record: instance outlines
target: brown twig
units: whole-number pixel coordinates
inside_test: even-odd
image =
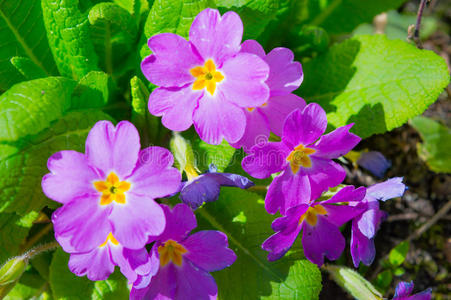
[[[28,241],[22,248],[22,250],[28,250],[32,246],[45,235],[53,228],[53,224],[51,223],[49,223],[40,231],[35,235],[28,240]]]
[[[417,46],[418,48],[423,49],[423,47],[420,38],[420,32],[421,22],[424,10],[427,2],[429,2],[429,0],[421,0],[420,6],[419,6],[417,14],[417,18],[416,23],[414,28],[413,37],[412,36],[411,32],[411,28],[409,28],[409,34],[408,38],[413,40]]]

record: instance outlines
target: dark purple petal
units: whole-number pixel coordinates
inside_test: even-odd
[[[189,34],[189,39],[195,46],[204,60],[212,58],[217,66],[221,66],[225,60],[237,54],[240,50],[240,45],[243,33],[243,25],[239,16],[234,12],[230,11],[221,16],[218,10],[207,8],[197,15],[191,26]]]
[[[235,252],[228,247],[227,237],[224,233],[217,231],[209,230],[207,231],[202,231],[192,234],[183,241],[182,244],[188,251],[183,257],[183,259],[187,259],[191,261],[193,265],[206,271],[209,272],[217,271],[225,268],[231,265],[235,262],[236,258]]]
[[[306,258],[319,266],[323,265],[324,261],[324,256],[331,260],[335,260],[339,258],[345,247],[345,240],[338,227],[327,221],[325,217],[318,215],[317,218],[317,224],[312,227],[307,222],[303,222],[303,231],[302,244]]]
[[[325,203],[321,203],[327,211],[327,220],[331,223],[338,227],[343,225],[347,222],[351,220],[358,215],[362,213],[365,210],[359,206],[337,205],[330,205]]]
[[[64,249],[66,252],[75,250],[78,252],[85,252],[90,251],[103,243],[112,229],[108,219],[111,212],[111,206],[103,206],[99,205],[99,196],[93,195],[76,198],[55,211],[52,215],[52,221],[54,225],[55,236],[56,240],[62,240],[62,246],[69,244],[70,246]]]
[[[346,176],[346,173],[342,166],[332,160],[328,160],[311,156],[312,167],[308,168],[301,167],[299,173],[308,177],[310,183],[311,189],[311,199],[315,199],[321,196],[321,194],[329,189],[329,188],[334,187],[342,183]]]
[[[163,300],[178,299],[175,295],[177,291],[178,285],[178,274],[179,270],[171,263],[162,268],[160,268],[158,272],[151,280],[148,286],[144,288],[139,289],[134,286],[131,291],[130,296],[130,300],[141,300],[148,299]]]
[[[345,186],[345,187],[338,191],[334,196],[327,200],[322,202],[322,204],[326,204],[346,202],[360,202],[365,196],[366,192],[366,188],[364,187],[355,188],[354,186]]]
[[[179,196],[183,203],[184,203],[191,207],[193,210],[198,208],[200,206],[205,202],[210,202],[215,201],[218,199],[220,191],[220,184],[212,177],[207,174],[203,174],[193,180],[193,181],[185,183],[185,184],[181,191]]]
[[[327,126],[327,120],[325,111],[317,103],[310,103],[302,110],[298,109],[289,114],[286,119],[283,128],[282,141],[291,149],[292,149],[301,144],[306,146],[317,140],[324,132]]]
[[[51,173],[45,175],[42,180],[42,188],[45,195],[49,198],[53,200],[64,204],[70,201],[76,197],[82,196],[88,194],[97,194],[92,182],[99,179],[99,176],[94,169],[90,166],[86,157],[84,154],[74,151],[61,151],[54,154],[48,159],[47,166]]]
[[[283,170],[287,164],[286,159],[290,152],[290,150],[286,147],[284,143],[276,142],[271,142],[261,145],[256,145],[251,148],[249,155],[245,157],[242,161],[242,165],[243,169],[253,177],[262,179],[270,176],[271,174],[279,172]]]
[[[161,205],[164,211],[166,219],[166,226],[164,232],[159,236],[154,239],[163,242],[169,239],[176,241],[181,241],[188,235],[190,231],[197,227],[197,224],[195,216],[191,209],[185,204],[180,203],[174,206],[171,211],[170,206]]]
[[[152,36],[148,41],[148,45],[153,54],[144,59],[141,64],[141,68],[143,73],[149,81],[158,86],[171,87],[180,87],[195,81],[195,79],[190,73],[190,69],[199,66],[203,65],[203,61],[194,52],[190,43],[182,37],[172,33],[162,33]]]
[[[247,177],[236,174],[228,173],[224,173],[212,172],[214,173],[210,173],[204,174],[205,176],[213,178],[216,182],[222,186],[234,187],[238,187],[242,189],[246,189],[254,185],[254,183],[247,178]]]
[[[357,162],[358,165],[367,170],[377,177],[381,178],[386,174],[387,169],[391,167],[391,162],[385,158],[383,154],[377,151],[371,151],[367,152],[363,152]]]
[[[355,124],[351,122],[351,124],[338,128],[331,132],[322,136],[312,147],[317,151],[312,155],[319,157],[328,159],[332,159],[337,158],[346,154],[351,150],[360,142],[361,138],[354,134],[349,132],[350,128]]]
[[[300,174],[300,172],[294,175],[291,172],[290,167],[287,167],[280,175],[276,176],[270,185],[265,200],[265,207],[268,213],[273,214],[279,210],[283,216],[288,209],[303,203],[308,203],[311,198],[310,184],[307,176]]]
[[[353,262],[354,265],[357,269],[361,261],[365,265],[369,266],[373,263],[375,256],[376,251],[375,250],[374,240],[372,238],[368,238],[361,233],[356,224],[356,222],[352,222],[351,239],[350,249]]]
[[[409,282],[400,282],[397,286],[395,292],[395,294],[393,300],[398,299],[404,297],[410,296],[410,295],[413,291],[414,286],[413,281]]]
[[[83,253],[74,253],[70,255],[68,266],[71,271],[78,276],[82,276],[87,275],[88,279],[93,281],[102,280],[106,280],[109,276],[114,270],[114,265],[109,255],[108,246],[103,247],[97,247],[89,252]]]

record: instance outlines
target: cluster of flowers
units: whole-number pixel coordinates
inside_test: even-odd
[[[345,239],[338,228],[352,219],[351,253],[355,265],[372,263],[375,254],[374,237],[384,214],[379,208],[379,202],[402,195],[405,188],[400,177],[367,188],[348,186],[337,188],[345,179],[345,170],[333,160],[347,153],[361,141],[359,137],[349,132],[352,123],[324,135],[327,125],[326,113],[317,103],[309,104],[291,92],[300,86],[303,76],[301,64],[293,61],[293,53],[287,48],[276,48],[267,54],[255,40],[242,42],[243,26],[237,13],[229,12],[221,16],[217,10],[206,9],[197,16],[191,27],[188,41],[176,34],[164,33],[150,37],[148,44],[153,53],[142,62],[143,73],[153,83],[159,86],[149,97],[149,111],[162,118],[163,125],[174,131],[184,131],[193,124],[202,140],[217,145],[224,139],[237,148],[242,147],[249,155],[242,160],[243,169],[255,178],[266,178],[280,172],[269,186],[264,206],[270,215],[279,211],[282,216],[273,222],[272,227],[276,233],[265,241],[261,247],[269,252],[268,260],[278,260],[288,251],[301,230],[304,255],[317,265],[322,265],[325,258],[336,260],[345,249]],[[48,159],[49,172],[42,180],[43,192],[50,198],[63,204],[52,216],[56,238],[66,252],[70,253],[69,268],[75,274],[94,280],[105,280],[117,265],[133,286],[131,293],[132,299],[216,299],[217,285],[209,273],[230,266],[236,259],[234,252],[228,248],[227,235],[217,231],[201,231],[188,235],[197,225],[193,211],[204,203],[217,200],[221,186],[250,187],[253,183],[243,176],[217,172],[213,165],[207,173],[199,175],[192,164],[185,167],[188,180],[182,183],[181,173],[173,166],[174,158],[168,150],[160,147],[151,147],[141,150],[138,132],[130,122],[122,121],[116,127],[108,121],[99,121],[87,136],[85,153],[61,150]],[[154,200],[179,193],[182,202],[172,209]],[[282,138],[280,142],[268,142],[271,131]],[[326,192],[335,187],[336,193],[329,198]]]

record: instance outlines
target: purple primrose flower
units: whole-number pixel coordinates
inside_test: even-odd
[[[405,189],[405,185],[402,183],[403,177],[395,177],[384,182],[373,185],[367,188],[366,196],[362,202],[356,205],[365,209],[362,213],[354,218],[352,222],[351,239],[351,244],[350,249],[354,265],[357,269],[361,260],[367,266],[371,265],[375,257],[375,253],[374,238],[379,228],[381,222],[387,214],[379,209],[379,201],[386,201],[393,198],[403,196]]]
[[[291,247],[299,233],[302,231],[302,243],[305,257],[320,267],[324,262],[324,255],[330,260],[335,260],[339,258],[345,247],[345,239],[338,228],[363,211],[359,206],[351,206],[343,203],[359,202],[365,197],[365,187],[360,187],[356,189],[352,186],[346,186],[328,200],[317,202],[312,201],[308,204],[302,204],[288,209],[286,216],[276,219],[272,224],[272,229],[277,232],[261,244],[263,249],[270,252],[267,259],[271,261],[281,258]]]
[[[252,147],[249,155],[244,158],[242,162],[243,169],[252,176],[258,178],[265,178],[274,173],[281,172],[281,174],[275,177],[268,190],[265,201],[265,207],[269,214],[274,214],[279,210],[283,216],[289,208],[317,198],[327,189],[339,185],[344,179],[346,174],[344,169],[332,160],[345,154],[362,140],[356,135],[349,132],[353,124],[346,125],[322,136],[327,126],[326,112],[317,104],[312,102],[302,110],[298,109],[289,114],[284,123],[282,138],[282,142],[270,142]]]
[[[391,167],[391,163],[381,152],[375,151],[370,151],[368,152],[363,152],[357,162],[358,165],[372,173],[372,174],[378,178],[383,178],[387,170]]]
[[[430,300],[431,298],[431,292],[432,292],[430,288],[426,290],[416,294],[412,295],[411,294],[413,291],[414,285],[412,281],[410,282],[400,282],[396,288],[395,293],[393,300]]]
[[[214,165],[212,163],[209,168],[209,172],[200,175],[192,168],[193,172],[187,173],[189,178],[187,182],[182,183],[182,187],[180,193],[180,198],[182,202],[188,205],[193,209],[196,209],[205,202],[209,202],[216,201],[219,196],[221,186],[229,186],[238,187],[242,189],[246,189],[254,185],[252,181],[245,177],[240,175],[228,173],[219,173]]]
[[[162,123],[168,128],[175,131],[183,131],[187,129],[193,124],[201,139],[211,144],[220,144],[224,137],[229,143],[235,143],[244,135],[246,120],[243,108],[260,106],[268,100],[269,94],[269,89],[265,82],[269,74],[269,67],[259,56],[249,53],[240,52],[243,32],[243,25],[239,16],[233,12],[228,12],[221,16],[218,10],[208,8],[199,13],[191,25],[188,42],[182,37],[172,33],[164,33],[155,35],[148,40],[148,46],[153,53],[142,61],[141,68],[143,73],[149,81],[161,87],[154,90],[150,96],[148,105],[150,113],[157,116],[162,116]]]
[[[163,209],[153,200],[176,192],[180,188],[181,176],[178,170],[172,167],[173,157],[169,150],[159,147],[151,147],[141,150],[138,132],[132,124],[126,121],[121,122],[115,127],[110,121],[99,121],[91,130],[87,138],[85,154],[74,151],[60,151],[51,156],[48,161],[49,173],[42,178],[42,188],[47,197],[63,204],[63,206],[55,211],[52,216],[56,238],[61,244],[66,243],[77,252],[82,253],[89,252],[105,242],[107,236],[111,233],[121,246],[131,249],[140,249],[144,247],[150,235],[159,235],[165,229],[165,218]]]
[[[258,107],[249,107],[244,110],[246,117],[246,128],[243,137],[237,142],[231,145],[236,148],[243,147],[247,153],[255,144],[267,142],[271,131],[281,137],[282,131],[283,123],[287,115],[297,108],[301,109],[305,107],[305,102],[302,98],[290,93],[299,87],[303,79],[303,73],[301,63],[293,61],[294,57],[293,52],[287,48],[279,47],[272,50],[266,55],[262,46],[256,40],[246,40],[241,47],[241,52],[255,54],[262,58],[268,65],[270,69],[269,78],[265,81],[270,90],[270,96],[267,102]]]
[[[208,272],[217,271],[227,267],[234,263],[236,256],[234,252],[228,248],[227,236],[223,232],[209,230],[197,232],[189,236],[189,232],[197,226],[195,216],[189,207],[184,204],[178,204],[171,210],[168,206],[162,205],[166,216],[167,224],[163,233],[153,239],[154,243],[150,255],[153,261],[159,261],[159,268],[156,275],[139,276],[132,289],[130,299],[167,299],[182,300],[217,299],[217,286],[214,279]]]

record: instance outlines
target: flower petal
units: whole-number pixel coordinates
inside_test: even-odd
[[[381,221],[382,215],[379,209],[379,205],[378,201],[373,201],[366,204],[366,210],[359,216],[355,220],[360,230],[363,235],[369,238],[373,238],[378,230]]]
[[[303,73],[301,63],[293,61],[294,55],[290,49],[282,47],[272,49],[266,56],[265,60],[268,64],[270,68],[270,72],[267,83],[271,91],[271,96],[285,95],[297,89],[303,81]]]
[[[194,210],[201,206],[205,202],[217,201],[220,191],[220,186],[214,178],[207,176],[208,174],[201,175],[191,182],[187,182],[182,189],[179,196],[183,203],[187,204],[189,206]]]
[[[311,168],[301,168],[299,173],[305,174],[308,176],[311,188],[311,199],[315,199],[319,197],[323,192],[342,183],[346,176],[346,173],[342,166],[335,162],[331,160],[327,160],[315,157],[312,154],[311,159],[312,164]]]
[[[381,183],[375,184],[367,188],[367,196],[381,201],[385,201],[392,198],[401,197],[404,193],[407,187],[402,183],[403,177],[395,177]]]
[[[243,147],[244,152],[250,152],[252,146],[259,144],[267,143],[270,133],[268,121],[267,121],[265,116],[258,111],[258,109],[253,110],[255,111],[250,112],[246,110],[244,111],[246,118],[246,126],[245,131],[241,139],[237,142],[230,145],[236,148]]]
[[[271,174],[276,173],[282,171],[287,164],[286,159],[290,152],[290,150],[283,143],[277,142],[269,142],[262,145],[257,144],[251,148],[249,155],[245,157],[242,161],[242,165],[243,169],[253,177],[261,179],[269,177]]]
[[[363,152],[357,162],[358,165],[372,173],[372,174],[378,178],[383,178],[386,172],[391,166],[391,161],[386,158],[381,152],[375,151],[371,151],[367,152]]]
[[[184,258],[188,259],[196,266],[208,272],[218,271],[232,265],[236,259],[235,253],[228,246],[227,236],[222,232],[210,230],[200,231],[189,236],[182,244],[188,251],[184,256]]]
[[[125,248],[119,245],[115,246],[109,245],[111,254],[112,260],[116,265],[120,267],[121,272],[128,280],[130,284],[136,281],[138,275],[147,275],[151,270],[151,261],[146,249],[144,248],[139,249],[135,250]]]
[[[246,40],[241,44],[241,48],[240,52],[255,54],[256,55],[263,59],[265,58],[266,54],[262,46],[255,40]]]
[[[322,158],[332,159],[337,158],[346,154],[351,150],[360,142],[361,138],[354,134],[349,132],[349,129],[355,124],[353,123],[340,127],[331,132],[327,134],[322,136],[319,141],[312,146],[316,151],[313,155]]]
[[[210,300],[217,299],[217,286],[215,281],[213,277],[207,272],[194,266],[188,261],[184,261],[181,269],[177,270],[177,287],[174,299],[199,300]]]
[[[396,299],[398,297],[405,297],[410,296],[410,295],[413,291],[414,285],[412,281],[410,282],[400,282],[397,286],[395,292],[394,299]]]
[[[89,134],[86,141],[86,155],[91,164],[103,172],[102,176],[105,177],[112,171],[116,172],[121,180],[132,172],[137,162],[140,149],[140,138],[137,130],[132,123],[125,121],[119,122],[116,127],[109,121],[99,121],[94,125]]]
[[[269,127],[272,132],[280,137],[282,136],[283,129],[283,125],[288,115],[292,112],[297,109],[303,109],[306,105],[305,101],[300,97],[291,93],[286,95],[278,96],[271,96],[268,101],[267,105],[259,107],[258,110],[265,115],[269,123]]]
[[[297,206],[297,205],[310,202],[311,196],[311,191],[308,177],[299,173],[293,175],[289,166],[280,175],[276,176],[270,185],[265,200],[265,207],[268,213],[272,214],[276,213],[280,209],[280,214],[284,215],[289,208]]]
[[[221,143],[224,137],[229,143],[235,143],[241,138],[244,133],[246,120],[244,113],[240,108],[226,101],[218,92],[216,97],[209,97],[206,92],[203,97],[199,101],[199,107],[195,110],[193,119],[195,128],[201,139],[207,143],[217,145]]]
[[[194,214],[190,208],[186,204],[179,203],[172,208],[172,211],[167,205],[161,205],[164,211],[166,219],[166,226],[164,231],[157,239],[162,242],[171,239],[175,241],[181,241],[188,235],[190,231],[197,227],[197,222]]]
[[[332,197],[329,199],[324,201],[323,203],[332,204],[332,203],[349,202],[360,202],[365,197],[366,193],[366,188],[364,187],[360,187],[356,188],[353,186],[346,186],[339,191]]]
[[[42,180],[42,188],[45,195],[53,200],[64,204],[79,196],[90,194],[98,194],[92,183],[94,180],[99,179],[99,177],[95,170],[89,166],[87,158],[84,154],[74,151],[61,151],[54,154],[48,159],[47,166],[51,173],[45,175]]]
[[[156,88],[151,94],[149,98],[148,107],[151,114],[157,116],[162,116],[162,122],[164,126],[171,130],[178,131],[183,131],[188,129],[193,123],[193,113],[198,104],[198,99],[204,94],[200,91],[194,91],[190,85],[178,88]]]
[[[301,144],[305,146],[317,140],[324,132],[327,126],[327,120],[325,111],[317,103],[310,103],[302,110],[297,109],[288,115],[283,126],[283,131],[282,140],[286,143],[288,147],[293,148]]]
[[[172,33],[162,33],[152,36],[148,41],[148,45],[153,54],[144,59],[141,64],[141,68],[143,73],[149,81],[158,86],[171,87],[181,87],[195,81],[195,77],[191,76],[190,69],[204,64],[199,56],[195,54],[190,43],[182,37]]]
[[[175,294],[177,290],[178,282],[177,269],[173,264],[169,264],[163,268],[160,268],[157,274],[151,279],[150,283],[147,287],[140,289],[133,287],[130,294],[130,299],[133,300],[151,299],[160,300],[167,300],[176,299]]]
[[[267,102],[269,95],[269,88],[265,82],[269,74],[269,67],[263,60],[256,55],[247,53],[239,53],[239,54],[225,61],[223,67],[219,70],[224,73],[225,78],[226,79],[217,86],[218,92],[222,92],[226,100],[236,105],[244,108],[255,107],[259,106]]]
[[[356,222],[353,222],[352,224],[350,249],[353,262],[354,265],[357,269],[361,261],[362,263],[368,266],[372,264],[374,260],[375,256],[375,249],[374,240],[366,237],[361,233],[357,227]]]
[[[331,223],[338,227],[343,225],[364,211],[364,209],[359,206],[339,205],[328,205],[324,203],[323,206],[327,211],[327,220]]]
[[[109,218],[113,228],[112,232],[114,237],[118,240],[120,244],[127,248],[134,249],[139,249],[144,247],[148,240],[148,236],[155,236],[161,234],[165,227],[166,222],[163,210],[153,199],[145,196],[137,195],[132,192],[128,192],[126,195],[126,201],[125,205],[115,204]]]
[[[82,276],[87,275],[88,279],[93,281],[102,280],[106,280],[109,276],[114,270],[114,265],[110,257],[109,251],[107,246],[103,247],[95,247],[92,251],[84,253],[74,253],[70,255],[69,263],[68,264],[70,271],[78,276]]]
[[[303,222],[303,232],[302,243],[305,256],[312,262],[320,266],[324,264],[324,255],[330,260],[335,260],[339,258],[345,247],[345,240],[338,227],[328,222],[326,218],[322,216],[318,216],[318,222],[314,227],[310,226],[307,222]]]
[[[132,184],[132,188],[131,190],[134,194],[146,196],[154,199],[164,197],[178,192],[181,181],[181,173],[176,168],[172,167],[174,159],[170,151],[161,147],[155,146],[144,149],[140,152],[140,158],[136,168],[131,176],[127,178]]]
[[[255,184],[246,177],[237,174],[227,173],[219,173],[214,172],[210,173],[207,173],[204,175],[213,178],[216,182],[222,186],[234,187],[238,187],[242,189],[246,189],[254,185]]]
[[[100,245],[105,241],[105,237],[111,232],[111,226],[108,220],[108,217],[111,211],[111,206],[99,206],[100,197],[96,195],[90,195],[74,199],[55,211],[52,215],[52,221],[54,225],[55,237],[58,241],[62,238],[62,245],[68,244],[68,240],[71,247],[64,249],[66,252],[76,249],[77,252],[85,252],[90,251]]]
[[[243,33],[243,25],[239,16],[234,12],[228,12],[221,16],[218,10],[207,8],[197,15],[191,26],[189,34],[189,39],[194,45],[204,59],[213,58],[217,66],[221,66],[226,59],[233,56],[239,52]]]

